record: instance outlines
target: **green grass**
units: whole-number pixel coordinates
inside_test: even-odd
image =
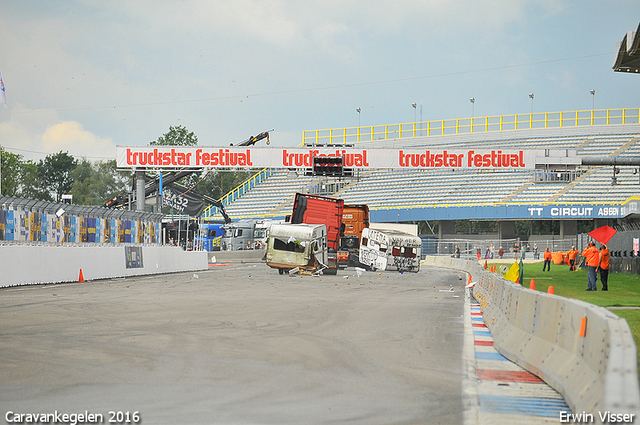
[[[610,273],[608,280],[608,291],[601,291],[602,286],[599,274],[597,283],[598,291],[587,291],[587,273],[586,268],[571,272],[567,265],[551,265],[551,271],[542,271],[543,262],[538,263],[525,263],[523,274],[523,287],[529,287],[531,279],[535,279],[535,290],[547,292],[549,286],[553,286],[556,295],[577,299],[596,305],[604,307],[640,307],[640,276],[632,274],[620,273]],[[636,343],[636,347],[640,347],[640,310],[631,309],[627,310],[614,309],[613,313],[627,320]],[[638,361],[640,366],[640,350]],[[506,264],[509,268],[513,263]]]

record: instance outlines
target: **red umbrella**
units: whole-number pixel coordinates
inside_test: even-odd
[[[609,226],[603,226],[592,231],[587,234],[597,241],[603,244],[607,244],[610,240],[616,233],[617,231]]]

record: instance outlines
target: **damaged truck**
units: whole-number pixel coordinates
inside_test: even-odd
[[[363,229],[359,254],[359,258],[361,263],[372,270],[396,270],[400,272],[418,272],[420,268],[421,251],[422,243],[421,239],[417,236],[394,229],[381,229],[377,230],[370,228]]]
[[[271,227],[264,259],[269,267],[278,268],[280,275],[296,268],[310,272],[319,272],[327,269],[328,248],[327,243],[327,230],[325,225],[301,224],[272,224]]]

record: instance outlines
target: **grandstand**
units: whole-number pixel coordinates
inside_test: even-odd
[[[637,166],[618,166],[619,173],[614,175],[614,165],[563,167],[516,170],[429,169],[415,170],[362,170],[350,178],[336,178],[304,175],[304,170],[270,170],[270,175],[234,198],[222,198],[232,219],[251,218],[282,218],[291,211],[295,192],[319,193],[344,199],[346,203],[369,204],[373,221],[395,221],[477,219],[495,220],[506,219],[530,219],[527,206],[574,205],[594,205],[621,206],[628,200],[640,194],[640,161]],[[620,110],[625,118],[611,123],[596,123],[593,111],[589,111],[593,119],[585,125],[561,126],[536,126],[534,116],[530,121],[530,128],[501,131],[470,131],[477,127],[476,121],[464,132],[427,136],[405,137],[419,132],[404,132],[403,138],[397,137],[380,140],[372,135],[368,140],[358,142],[358,146],[370,148],[479,149],[514,149],[575,150],[578,157],[618,158],[640,158],[640,125],[638,121],[638,109]],[[347,140],[348,131],[341,129],[328,133],[342,135],[337,140]],[[420,123],[410,123],[412,128],[427,127]],[[329,139],[332,147],[344,146]],[[474,119],[490,122],[490,117]],[[305,137],[308,146],[314,145]],[[364,133],[358,129],[358,138]]]

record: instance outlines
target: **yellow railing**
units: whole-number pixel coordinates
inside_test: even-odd
[[[555,112],[533,113],[454,119],[380,125],[303,131],[303,144],[346,144],[368,141],[393,139],[428,136],[440,136],[444,135],[529,129],[556,128],[601,125],[636,124],[640,123],[640,108],[623,108],[619,109],[609,109]]]
[[[264,168],[255,174],[222,197],[219,201],[225,206],[226,206],[247,192],[272,174],[273,170],[269,168]],[[217,219],[218,208],[212,205],[211,205],[203,211],[202,216],[205,220],[209,219]]]

